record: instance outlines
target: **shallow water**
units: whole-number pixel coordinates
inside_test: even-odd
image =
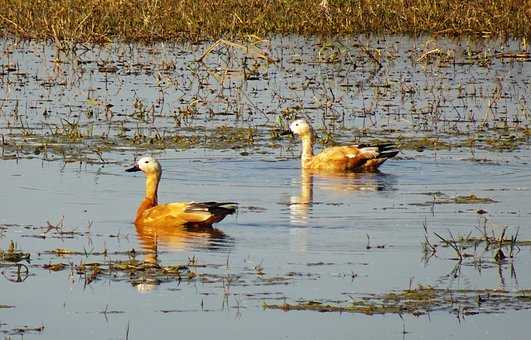
[[[297,144],[286,140],[270,142],[268,132],[275,125],[262,116],[246,123],[231,117],[217,116],[212,122],[200,114],[189,128],[211,133],[215,125],[224,124],[258,127],[257,143],[247,147],[198,147],[145,151],[146,145],[115,145],[101,151],[106,162],[99,165],[93,149],[101,145],[96,138],[73,143],[75,150],[36,155],[24,149],[24,139],[43,138],[46,129],[40,106],[32,111],[31,104],[44,96],[54,125],[63,118],[83,117],[88,87],[95,88],[90,97],[114,104],[114,117],[130,112],[132,89],[144,98],[156,98],[152,73],[110,74],[111,82],[96,71],[83,74],[78,85],[44,88],[29,78],[21,93],[4,90],[2,132],[10,141],[22,144],[18,152],[4,144],[5,156],[0,162],[1,249],[7,249],[10,240],[31,256],[27,272],[17,276],[17,265],[2,261],[0,288],[3,292],[0,304],[14,307],[1,310],[0,332],[23,337],[63,339],[123,338],[172,337],[202,338],[216,336],[239,339],[256,338],[375,338],[444,339],[448,338],[517,339],[526,337],[530,303],[519,301],[485,309],[478,314],[455,313],[459,302],[445,310],[417,316],[408,313],[376,315],[269,310],[262,305],[316,301],[339,305],[368,294],[383,294],[424,285],[455,291],[465,289],[498,289],[513,292],[531,288],[530,247],[522,245],[514,258],[496,263],[493,250],[466,248],[475,255],[458,266],[453,249],[440,246],[436,255],[426,260],[423,247],[426,225],[429,241],[441,244],[433,232],[448,237],[481,236],[482,225],[499,236],[508,225],[506,238],[518,234],[518,240],[531,240],[530,217],[531,184],[530,151],[526,143],[504,153],[484,147],[419,152],[407,150],[383,165],[380,173],[338,176],[300,173]],[[215,232],[192,232],[185,230],[167,230],[157,236],[156,256],[154,235],[138,232],[130,221],[144,192],[144,177],[123,172],[137,154],[153,152],[165,168],[158,198],[163,202],[175,200],[211,200],[240,202],[239,212],[218,224]],[[134,248],[138,259],[162,265],[190,265],[194,278],[185,274],[182,280],[152,275],[147,271],[89,277],[74,270],[79,264],[129,259]],[[484,72],[514,72],[516,85],[510,88],[526,101],[524,89],[528,87],[529,62],[497,63]],[[123,124],[160,127],[163,131],[187,134],[189,130],[177,127],[169,111],[163,111],[156,123],[136,122],[124,115]],[[43,60],[49,60],[52,46],[22,45],[30,59],[16,59],[20,68],[49,68],[51,64],[32,60],[34,51],[41,51]],[[21,107],[30,107],[21,116],[39,136],[10,131],[9,124],[18,121],[11,112],[17,97]],[[469,194],[494,199],[495,203],[458,204],[433,202]],[[201,53],[186,51],[193,47],[167,47],[165,53],[191,61]],[[117,61],[127,45],[93,53]],[[271,47],[277,57],[287,54],[293,58],[293,42],[283,51],[281,39]],[[254,103],[266,112],[283,105],[266,97]],[[99,117],[96,130],[110,125],[110,135],[117,134],[119,123]],[[516,108],[522,101],[505,99],[509,112],[522,116]],[[130,46],[136,59],[159,60]],[[321,98],[318,91],[309,91],[301,103]],[[43,265],[65,263],[65,269],[52,272]],[[48,251],[61,248],[81,253],[58,255]],[[347,125],[361,127],[362,121],[348,115]],[[345,112],[359,103],[343,98]],[[389,72],[400,72],[402,63],[386,66]],[[273,79],[281,85],[292,71],[288,68],[287,73]],[[353,130],[338,131],[337,139],[344,140]],[[334,63],[314,67],[320,71],[334,69]],[[380,118],[372,133],[379,134],[384,126]],[[37,331],[16,329],[24,326],[45,328]],[[402,126],[402,134],[412,127],[407,123]],[[185,77],[171,69],[171,77]],[[374,66],[362,64],[367,73]],[[450,106],[460,100],[449,98]],[[429,73],[421,73],[430,83]],[[69,91],[79,91],[79,99]],[[287,91],[285,96],[301,95]],[[408,47],[416,43],[406,40]]]

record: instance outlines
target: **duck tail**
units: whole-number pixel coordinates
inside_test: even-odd
[[[372,156],[372,158],[367,160],[361,167],[364,171],[377,171],[378,167],[382,164],[388,159],[396,156],[399,152],[395,144],[389,143],[384,144],[366,145],[358,146],[361,150],[367,154]]]
[[[363,149],[367,149],[373,151],[375,151],[377,155],[375,158],[380,158],[387,159],[391,158],[395,156],[399,153],[399,151],[395,143],[383,143],[381,144],[363,144],[358,146],[358,148]]]
[[[189,213],[194,212],[208,212],[216,216],[220,216],[224,217],[233,213],[236,212],[238,203],[234,202],[193,202],[188,205],[185,212]]]
[[[380,158],[388,159],[391,158],[395,157],[399,152],[399,150],[385,150],[387,151],[380,152],[379,157]]]
[[[187,223],[188,226],[197,227],[211,227],[213,223],[216,223],[222,220],[228,215],[232,214],[236,212],[238,203],[234,202],[191,202],[185,210],[185,212],[190,213],[204,213],[206,212],[210,214],[210,217],[205,220],[201,222]]]

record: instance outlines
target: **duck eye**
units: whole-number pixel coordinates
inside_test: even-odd
[[[144,163],[147,164],[150,162],[146,160]]]

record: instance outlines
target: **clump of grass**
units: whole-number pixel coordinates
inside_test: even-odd
[[[25,261],[29,261],[30,257],[30,254],[24,252],[19,249],[18,248],[15,242],[11,241],[10,241],[7,249],[4,250],[0,249],[0,261],[10,262],[15,263],[25,260]]]
[[[486,197],[481,197],[474,195],[476,194],[471,194],[469,195],[465,195],[457,196],[453,198],[453,203],[460,204],[469,204],[488,203],[494,203],[498,202],[493,199]]]
[[[419,285],[418,287],[399,291],[393,291],[381,294],[370,294],[364,295],[347,303],[326,303],[314,300],[304,301],[299,301],[295,303],[271,304],[264,303],[263,308],[268,309],[279,309],[285,311],[306,311],[358,313],[370,315],[377,314],[401,314],[424,315],[434,311],[446,311],[459,316],[483,313],[500,313],[507,310],[531,309],[528,289],[515,292],[500,290],[483,289],[479,290],[451,289],[440,289],[428,286]]]
[[[458,195],[454,197],[450,197],[445,194],[440,192],[434,193],[426,193],[433,196],[432,200],[421,203],[411,203],[411,205],[424,206],[432,206],[436,204],[483,204],[498,203],[498,201],[488,197],[481,197],[474,194],[464,195]]]
[[[305,35],[326,34],[350,34],[374,32],[418,34],[424,32],[452,35],[480,35],[485,36],[498,35],[522,37],[531,37],[531,27],[528,20],[531,13],[531,3],[518,0],[484,1],[476,0],[472,1],[374,0],[349,1],[335,0],[324,2],[320,0],[266,1],[209,0],[205,1],[193,0],[178,1],[164,0],[36,0],[20,1],[0,0],[0,33],[24,38],[54,40],[65,48],[72,47],[79,42],[106,43],[118,38],[127,41],[198,40],[243,36],[251,34],[263,35],[270,34],[301,34]]]
[[[424,222],[425,241],[423,243],[424,261],[428,262],[431,257],[438,256],[440,248],[450,248],[454,250],[456,255],[449,259],[459,261],[454,272],[456,278],[458,275],[461,264],[468,259],[472,261],[466,264],[472,264],[476,266],[480,264],[493,264],[497,267],[516,257],[522,247],[527,247],[531,246],[531,240],[519,240],[519,230],[507,237],[508,226],[503,228],[500,235],[495,235],[494,230],[488,232],[487,227],[487,219],[482,217],[482,225],[475,227],[482,234],[478,236],[472,235],[472,231],[465,236],[454,237],[450,230],[447,237],[435,232],[432,233],[441,242],[437,243],[430,241],[426,222]],[[484,245],[483,250],[478,246]]]
[[[256,133],[256,129],[251,127],[245,128],[234,127],[224,126],[220,126],[212,130],[207,142],[218,148],[230,147],[235,148],[254,145],[255,141]]]
[[[495,150],[506,151],[510,151],[515,150],[518,146],[519,142],[518,140],[519,138],[514,135],[509,135],[511,136],[501,136],[498,138],[489,138],[486,140],[486,144]],[[529,137],[520,137],[520,139],[525,140]]]
[[[24,326],[17,327],[7,330],[3,331],[4,334],[13,335],[19,335],[23,338],[25,334],[39,334],[45,331],[45,325],[37,326],[33,327],[33,326],[24,325]],[[10,335],[9,337],[5,337],[5,339],[11,339]]]
[[[429,137],[413,138],[415,137],[407,138],[400,135],[397,139],[400,149],[411,149],[419,151],[423,151],[426,149],[438,150],[445,149],[451,149],[451,145],[449,142],[443,141],[438,137]]]
[[[162,266],[154,263],[138,260],[132,257],[127,260],[121,261],[111,261],[104,263],[95,262],[91,263],[81,263],[73,267],[77,274],[84,278],[86,285],[104,277],[116,279],[123,278],[128,278],[133,285],[137,285],[143,280],[149,279],[155,282],[172,281],[179,281],[183,278],[193,279],[194,277],[189,275],[190,271],[187,265]]]

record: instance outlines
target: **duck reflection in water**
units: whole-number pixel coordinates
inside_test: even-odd
[[[197,250],[209,250],[213,251],[229,247],[231,239],[222,231],[213,227],[196,227],[182,226],[178,227],[172,226],[156,226],[158,227],[140,225],[136,225],[137,236],[139,243],[146,254],[144,260],[147,262],[157,264],[157,258],[158,250],[182,251]]]
[[[139,224],[136,227],[138,241],[143,250],[144,258],[144,263],[155,268],[159,267],[158,253],[166,251],[189,251],[193,250],[212,251],[225,251],[232,247],[232,239],[219,229],[212,227],[168,226],[147,226]],[[148,292],[152,290],[161,283],[158,273],[155,269],[151,274],[148,270],[143,273],[141,278],[138,278],[134,284],[139,292],[144,293]]]
[[[374,172],[353,172],[349,173],[333,172],[318,172],[306,169],[301,169],[300,182],[300,191],[298,195],[290,197],[290,224],[302,226],[307,225],[309,216],[311,215],[311,209],[314,202],[314,182],[318,181],[317,188],[320,190],[334,191],[340,193],[388,191],[392,189],[396,180],[395,176],[383,173],[378,171]]]
[[[307,252],[309,234],[311,230],[308,226],[314,202],[314,183],[317,190],[333,191],[337,193],[369,192],[385,191],[392,190],[396,180],[395,176],[378,172],[348,173],[339,173],[335,172],[329,173],[317,172],[310,170],[302,169],[300,177],[300,191],[298,195],[290,197],[289,211],[290,215],[290,224],[294,226],[290,231],[290,245],[293,250],[299,253],[303,253]]]

